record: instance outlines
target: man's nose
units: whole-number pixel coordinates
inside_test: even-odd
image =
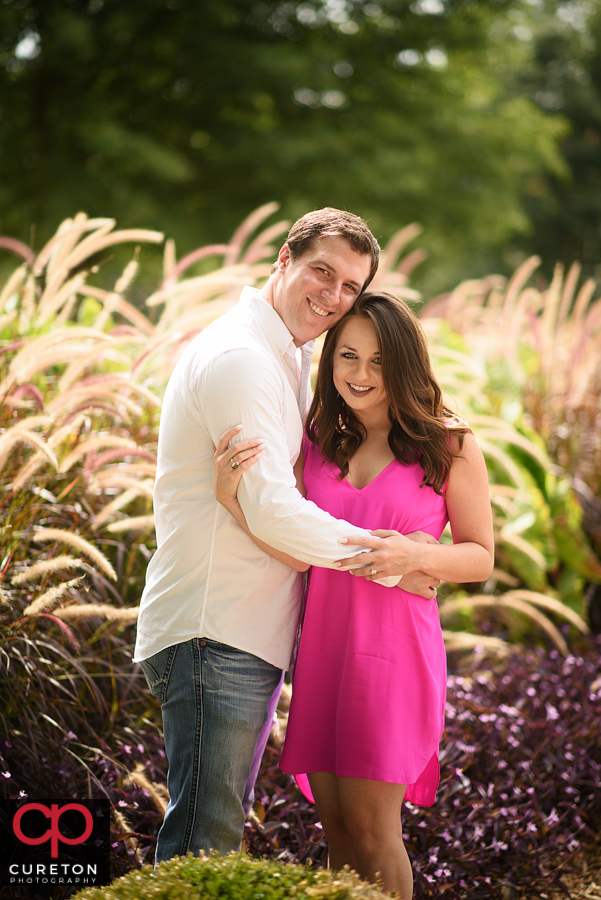
[[[331,282],[324,286],[322,290],[322,296],[327,299],[332,304],[337,304],[340,300],[342,286],[342,282],[338,281],[339,282]]]

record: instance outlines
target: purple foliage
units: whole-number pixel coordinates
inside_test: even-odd
[[[570,871],[570,863],[585,841],[598,833],[601,822],[601,642],[583,656],[562,658],[554,651],[516,655],[502,667],[479,664],[478,668],[448,677],[447,725],[441,748],[441,782],[436,805],[428,810],[406,804],[404,820],[406,839],[416,878],[415,898],[484,898],[514,895],[535,883],[562,886],[561,875]],[[267,757],[257,788],[257,798],[266,812],[262,829],[248,825],[247,843],[251,852],[284,860],[325,862],[327,850],[314,807],[300,797],[289,777],[278,772],[273,752]]]
[[[560,885],[581,847],[601,827],[601,641],[597,640],[581,655],[563,659],[555,652],[534,651],[513,657],[503,665],[480,662],[471,669],[461,668],[449,676],[446,731],[441,745],[441,780],[437,803],[430,809],[406,806],[404,820],[407,844],[416,877],[415,899],[513,897],[526,888]],[[38,751],[23,753],[30,736],[14,733],[0,742],[0,792],[7,796],[48,796],[48,784],[54,796],[109,796],[116,809],[124,814],[132,830],[114,829],[112,869],[115,877],[152,859],[161,814],[145,789],[126,779],[137,763],[143,763],[150,781],[165,783],[166,761],[158,721],[158,707],[151,707],[141,676],[130,705],[122,705],[121,714],[113,722],[88,708],[85,723],[73,714],[69,732],[56,740],[56,728],[38,718]],[[246,825],[246,845],[250,853],[280,860],[325,865],[328,851],[315,808],[300,795],[292,779],[278,769],[279,754],[269,746],[256,789],[258,821]],[[54,715],[67,723],[70,709],[55,707]],[[137,838],[137,858],[130,836]]]

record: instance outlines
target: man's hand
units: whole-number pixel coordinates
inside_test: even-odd
[[[424,572],[420,571],[414,571],[403,576],[397,586],[408,593],[420,596],[425,599],[431,599],[437,596],[437,588],[441,582]]]
[[[357,556],[340,560],[336,564],[337,568],[351,571],[352,575],[364,577],[371,581],[387,576],[399,575],[401,582],[398,586],[410,593],[429,599],[435,597],[440,580],[428,575],[417,568],[419,557],[418,548],[411,547],[411,543],[438,543],[432,535],[419,531],[404,536],[393,530],[371,530],[372,538],[350,538],[353,544],[368,547],[370,552],[360,556],[365,559],[366,565],[357,568]]]

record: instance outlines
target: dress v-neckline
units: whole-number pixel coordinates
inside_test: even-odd
[[[346,475],[342,480],[343,484],[344,483],[354,491],[358,493],[361,493],[372,485],[397,461],[395,457],[371,480],[361,488],[359,488],[352,484]]]

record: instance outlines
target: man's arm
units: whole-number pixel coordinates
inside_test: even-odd
[[[368,531],[333,517],[302,497],[297,489],[293,468],[302,441],[302,425],[299,417],[288,412],[288,422],[284,421],[285,413],[279,374],[267,356],[252,349],[237,349],[226,352],[210,363],[202,374],[197,397],[211,439],[216,447],[220,437],[228,428],[242,423],[239,439],[262,438],[265,442],[265,448],[258,461],[246,472],[239,489],[238,499],[251,533],[264,543],[305,563],[331,568],[341,554],[340,538],[369,537]],[[348,557],[362,550],[351,542],[343,550]]]
[[[221,436],[215,449],[214,486],[215,497],[238,523],[256,545],[265,553],[297,571],[304,572],[308,570],[310,564],[301,562],[295,558],[272,547],[260,540],[250,531],[243,511],[238,501],[237,493],[241,477],[249,468],[257,462],[264,448],[263,441],[256,439],[236,442],[233,448],[229,446],[230,442],[242,430],[242,426],[237,426],[228,430]],[[302,487],[302,451],[294,468],[297,486],[299,490],[299,479]],[[235,469],[231,466],[235,462]],[[301,490],[303,497],[305,490]]]
[[[264,448],[264,442],[260,439],[239,440],[230,447],[230,442],[242,431],[242,426],[235,426],[220,436],[214,455],[214,478],[213,482],[215,497],[233,517],[258,547],[264,552],[288,566],[298,571],[305,571],[310,567],[289,555],[277,550],[261,541],[250,531],[237,497],[238,488],[243,475],[259,460]],[[415,571],[405,575],[402,580],[402,588],[410,593],[418,594],[428,599],[436,594],[436,588],[440,582],[423,572]],[[297,488],[303,497],[306,496],[303,478],[303,456],[302,449],[294,467]],[[424,532],[416,532],[407,536],[414,541],[437,543],[434,537]]]

